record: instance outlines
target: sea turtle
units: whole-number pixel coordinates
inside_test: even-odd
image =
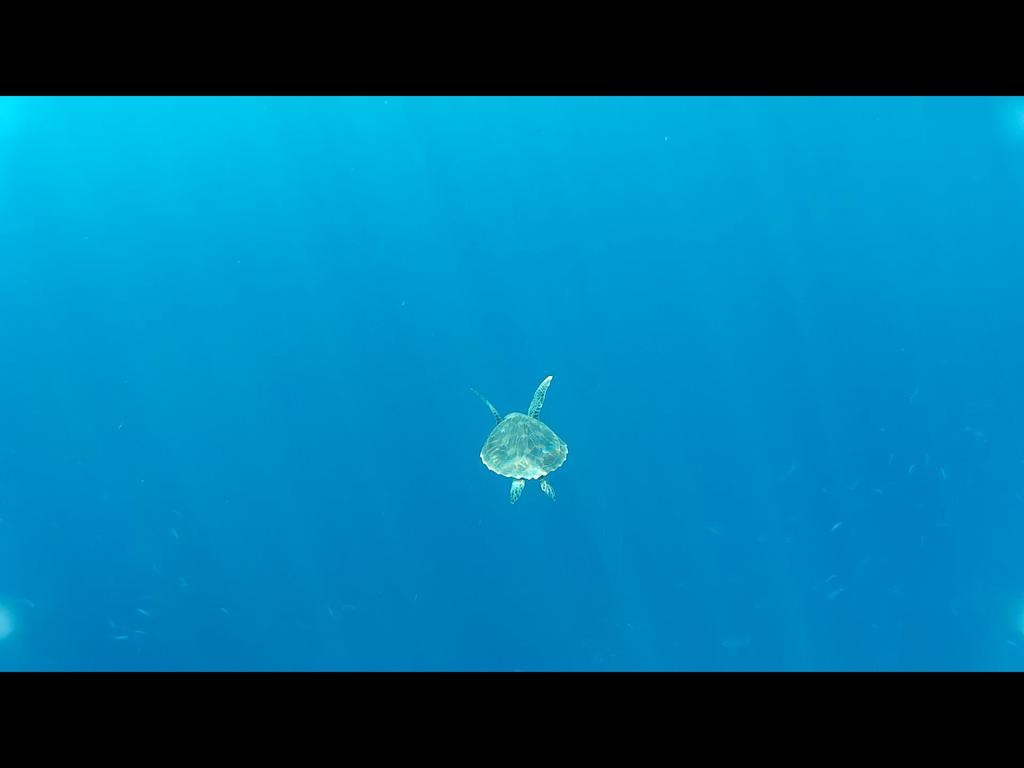
[[[477,392],[472,390],[487,406],[498,423],[488,436],[480,453],[481,460],[487,468],[500,475],[513,479],[510,491],[510,502],[514,504],[519,498],[527,480],[539,479],[542,491],[554,501],[556,493],[546,477],[566,461],[568,450],[567,444],[546,425],[539,420],[539,415],[544,402],[547,390],[553,377],[549,375],[541,382],[534,395],[526,414],[515,412],[509,413],[503,418],[489,401]]]

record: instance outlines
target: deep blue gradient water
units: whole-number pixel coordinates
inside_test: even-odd
[[[1024,100],[1005,98],[379,98],[0,98],[0,670],[1024,670]],[[471,386],[505,412],[526,410],[536,385],[554,375],[542,417],[569,445],[569,460],[553,474],[554,503],[531,481],[517,505],[478,454],[494,422]]]

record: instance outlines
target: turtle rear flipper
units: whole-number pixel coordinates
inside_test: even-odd
[[[538,418],[545,399],[547,390],[553,377],[549,375],[541,382],[534,395],[528,410],[527,415],[533,418]]]
[[[555,493],[553,487],[547,479],[548,478],[542,478],[540,482],[540,486],[542,491],[553,501],[555,500]]]
[[[525,484],[525,479],[517,479],[512,482],[510,490],[510,503],[514,504],[520,497],[523,491]]]

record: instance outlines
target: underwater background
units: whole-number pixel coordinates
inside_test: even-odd
[[[0,670],[1024,670],[1024,98],[434,98],[0,98]],[[495,422],[471,387],[505,413],[524,411],[543,377],[554,376],[541,417],[569,445],[568,461],[551,475],[554,503],[531,481],[513,506],[508,481],[483,466],[479,452]]]

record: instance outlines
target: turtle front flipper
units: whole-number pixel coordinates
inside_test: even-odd
[[[520,497],[523,491],[525,484],[525,479],[517,479],[512,482],[510,490],[510,503],[514,504]]]
[[[549,375],[541,382],[534,395],[528,410],[527,415],[533,418],[538,418],[545,399],[547,390],[553,377]]]
[[[488,408],[496,420],[496,424],[501,422],[501,417],[493,405],[485,398],[478,392],[474,389],[470,388],[471,393],[472,392],[482,400]]]
[[[542,478],[540,482],[540,486],[542,491],[553,501],[555,500],[555,493],[553,487],[547,479],[548,478]]]

